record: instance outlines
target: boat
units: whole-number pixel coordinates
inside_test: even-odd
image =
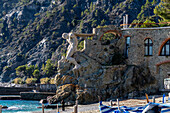
[[[108,106],[102,104],[102,101],[99,102],[99,107],[100,113],[170,113],[170,103],[164,103],[165,97],[164,95],[163,97],[163,103],[159,103],[151,102],[148,101],[148,97],[147,99],[148,103],[144,106],[138,107],[131,107],[123,106],[119,106],[119,104],[118,102],[118,107],[114,107]]]

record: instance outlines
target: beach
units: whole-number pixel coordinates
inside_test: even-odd
[[[132,107],[139,106],[143,106],[147,104],[146,99],[145,97],[138,97],[140,98],[132,99],[128,99],[119,101],[120,106],[125,106]],[[99,108],[99,103],[93,103],[95,104],[82,105],[78,105],[78,113],[100,113]],[[73,111],[73,107],[66,107],[65,111],[62,111],[61,107],[60,109],[60,113],[72,113]],[[156,95],[155,98],[155,102],[158,103],[162,103],[162,98],[161,96],[163,95],[158,96],[160,95]],[[110,106],[110,101],[104,101],[102,102],[105,106],[106,105]],[[57,110],[55,109],[56,110],[45,111],[45,113],[56,113]],[[115,101],[113,101],[114,106],[112,107],[117,107],[117,102]],[[152,96],[149,96],[149,101],[152,102]],[[33,113],[43,113],[41,112],[30,112]],[[168,98],[167,96],[166,98]]]

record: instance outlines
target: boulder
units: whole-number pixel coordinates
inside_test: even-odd
[[[77,82],[77,80],[73,77],[68,75],[64,75],[62,76],[59,74],[58,73],[55,77],[56,85],[59,86],[57,85],[71,84],[76,84]]]
[[[58,88],[56,92],[56,95],[52,97],[49,97],[47,98],[48,102],[52,104],[52,103],[56,103],[61,101],[62,100],[68,99],[66,100],[70,101],[68,100],[72,101],[70,100],[75,100],[75,96],[76,96],[74,92],[75,92],[75,90],[76,86],[72,84],[65,84],[67,85],[63,85]]]

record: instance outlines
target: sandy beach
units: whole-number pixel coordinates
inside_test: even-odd
[[[119,102],[120,106],[127,106],[131,107],[138,106],[142,106],[146,105],[147,101],[146,103],[146,99],[145,97],[141,97],[137,99],[132,99],[122,100]],[[82,105],[78,105],[78,112],[81,113],[100,113],[99,110],[99,103],[93,103],[95,104]],[[60,107],[60,113],[72,113],[73,111],[73,107],[68,107],[64,110],[66,111],[62,111]],[[155,102],[157,103],[161,103],[162,101],[162,97],[161,97],[162,95],[159,96],[158,94],[156,97],[155,95]],[[55,109],[53,110],[47,111],[46,109],[45,113],[56,113],[57,110]],[[103,104],[106,105],[110,105],[110,101],[103,101]],[[114,107],[117,107],[116,101],[113,101]],[[149,96],[150,102],[152,102],[152,96]],[[41,112],[30,112],[33,113],[43,113]],[[167,96],[166,98],[168,98]]]

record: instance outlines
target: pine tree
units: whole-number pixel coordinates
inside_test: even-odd
[[[48,58],[47,63],[45,67],[45,71],[44,69],[46,75],[48,76],[52,76],[53,75],[55,71],[54,70],[54,65],[52,63],[50,59],[49,60]]]
[[[157,15],[161,17],[164,21],[170,21],[170,0],[162,0],[159,5],[155,7],[154,11],[155,15]]]

